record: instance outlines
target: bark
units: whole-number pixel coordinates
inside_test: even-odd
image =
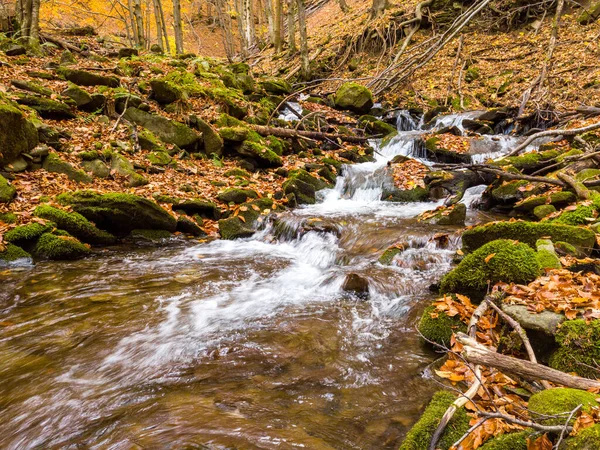
[[[39,42],[39,20],[40,4],[40,0],[32,0],[31,21],[29,38],[30,42],[36,43]]]
[[[585,390],[600,388],[600,381],[593,380],[577,376],[570,375],[564,372],[539,364],[505,355],[499,354],[474,340],[463,333],[458,333],[455,338],[464,346],[462,356],[468,361],[475,364],[482,365],[495,368],[531,379],[543,379],[558,384],[573,388]]]
[[[301,71],[303,79],[308,80],[310,77],[310,63],[308,49],[307,27],[306,22],[306,10],[304,0],[297,0],[298,16],[298,20],[300,31],[301,64]]]
[[[381,16],[384,12],[387,6],[387,0],[373,0],[373,1],[370,13],[370,17],[371,19],[375,19]]]
[[[158,4],[161,0],[153,0],[153,4],[155,20],[156,32],[156,40],[158,45],[163,49],[165,48],[163,44],[164,39],[163,37],[163,33],[160,10]]]
[[[273,12],[272,0],[265,0],[264,2],[266,18],[267,18],[268,30],[269,40],[271,45],[275,45],[275,25],[274,21]]]
[[[173,0],[173,12],[174,24],[173,24],[175,36],[176,52],[178,55],[184,53],[183,30],[182,20],[181,13],[181,7],[180,0]]]
[[[253,0],[242,0],[243,22],[244,28],[245,38],[247,45],[248,50],[254,46],[256,41],[256,36],[254,16]]]
[[[129,15],[129,20],[132,31],[134,43],[135,46],[138,47],[140,43],[140,38],[136,24],[134,13],[134,5],[133,0],[128,0],[128,4],[127,11]]]
[[[144,48],[145,46],[145,42],[144,23],[142,13],[141,0],[133,0],[133,4],[134,26],[135,34],[137,37],[136,41],[139,47]]]
[[[229,15],[224,13],[224,9],[226,5],[224,0],[216,0],[215,6],[217,11],[217,15],[222,26],[224,44],[227,57],[229,61],[232,61],[233,57],[235,54],[235,49],[232,32],[232,26],[231,19]]]
[[[369,138],[329,133],[298,130],[283,128],[277,128],[258,125],[251,125],[252,129],[262,136],[268,136],[270,135],[285,138],[306,138],[325,141],[334,141],[338,140],[351,143],[361,143],[366,142]]]
[[[287,4],[288,6],[287,22],[288,26],[288,35],[289,53],[294,54],[297,50],[295,36],[295,6],[296,0],[288,0]]]
[[[247,40],[245,31],[243,5],[244,0],[234,0],[234,4],[236,12],[237,18],[236,22],[237,22],[238,33],[240,41],[241,47],[241,54],[243,58],[247,57],[249,45]]]
[[[283,6],[282,4],[283,0],[275,0],[275,9],[274,20],[275,24],[274,31],[275,36],[274,43],[275,49],[277,53],[281,52],[283,43],[282,35],[283,27],[283,16],[282,12]]]
[[[164,11],[162,5],[162,1],[160,0],[155,0],[158,6],[162,28],[162,33],[164,37],[165,43],[165,49],[169,54],[171,51],[171,49],[168,36],[168,32],[164,15]]]
[[[342,12],[345,13],[347,13],[351,10],[346,2],[346,0],[338,0],[339,5]]]

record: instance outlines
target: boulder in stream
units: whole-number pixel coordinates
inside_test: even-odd
[[[349,110],[361,114],[368,113],[373,106],[374,102],[372,93],[367,87],[355,82],[348,82],[339,87],[334,96],[334,103],[337,108]]]
[[[342,286],[342,291],[352,294],[359,298],[363,299],[367,299],[369,295],[369,284],[367,279],[355,273],[349,273],[346,277]]]

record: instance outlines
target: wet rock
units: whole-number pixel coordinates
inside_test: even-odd
[[[74,119],[76,116],[68,105],[62,102],[45,98],[29,96],[21,96],[17,99],[17,103],[27,106],[36,111],[41,117],[56,120],[69,119]]]
[[[182,202],[174,202],[172,208],[174,210],[182,211],[189,216],[199,215],[201,217],[213,220],[218,220],[221,216],[221,212],[215,203],[202,199],[194,199],[190,200],[186,200]]]
[[[176,231],[187,234],[197,237],[206,236],[206,233],[193,221],[185,217],[179,217],[177,220],[177,224]]]
[[[90,249],[74,237],[67,235],[58,235],[51,233],[45,233],[40,237],[33,250],[33,254],[39,258],[54,260],[70,260],[79,259],[90,254]]]
[[[8,183],[8,181],[0,174],[0,203],[7,203],[11,202],[16,195],[16,188]]]
[[[383,265],[391,265],[393,261],[396,256],[404,251],[407,247],[407,243],[397,243],[392,246],[388,247],[380,257],[378,260],[379,263]]]
[[[369,295],[369,285],[368,280],[355,273],[352,273],[347,275],[342,286],[342,291],[353,294],[358,297],[362,299],[367,299]]]
[[[155,244],[161,244],[172,237],[171,233],[165,230],[149,229],[134,229],[129,234],[128,238],[135,241],[143,241]]]
[[[15,45],[11,45],[5,50],[5,54],[8,56],[18,56],[25,55],[27,51],[25,47],[20,45],[14,44]]]
[[[181,99],[183,95],[182,90],[172,82],[164,80],[151,80],[150,85],[152,90],[151,97],[155,100],[162,105],[167,105],[175,102]]]
[[[132,194],[118,193],[100,194],[90,191],[79,191],[72,193],[60,194],[57,199],[61,204],[71,206],[74,211],[79,213],[94,223],[100,228],[118,234],[125,234],[135,229],[159,229],[174,232],[176,228],[176,219],[160,206],[152,201]]]
[[[10,263],[21,260],[31,260],[31,255],[27,252],[21,248],[13,244],[9,244],[4,247],[4,249],[0,251],[0,263]]]
[[[462,203],[457,203],[457,204],[447,207],[442,206],[433,211],[428,211],[419,215],[419,221],[437,225],[459,225],[464,226],[466,217],[467,207]]]
[[[219,220],[218,224],[219,228],[219,232],[222,239],[231,240],[242,238],[249,237],[253,235],[255,231],[238,217],[233,217],[231,218]]]
[[[28,81],[16,80],[11,80],[11,85],[21,90],[22,90],[50,97],[53,93],[53,91],[37,83]]]
[[[359,124],[364,127],[366,131],[372,134],[385,136],[397,131],[395,127],[387,123],[380,120],[373,116],[369,115],[364,115],[359,118]]]
[[[442,106],[437,106],[429,110],[423,115],[423,119],[424,123],[428,125],[432,125],[433,120],[438,116],[444,113],[449,111],[448,107]]]
[[[494,130],[490,126],[490,125],[480,120],[465,119],[462,121],[462,125],[465,130],[468,130],[482,135],[489,134],[489,135],[494,134]]]
[[[263,215],[272,208],[273,201],[267,198],[263,198],[242,204],[239,209],[238,216],[225,219],[219,220],[219,229],[222,239],[234,239],[248,237],[255,233],[256,227],[262,219],[261,215]]]
[[[448,163],[467,164],[471,162],[471,156],[467,153],[461,153],[445,148],[441,145],[440,137],[434,136],[425,141],[425,147],[427,152],[427,156],[431,159],[439,162]]]
[[[230,203],[241,204],[245,202],[249,199],[257,198],[258,196],[255,190],[247,189],[230,188],[222,192],[217,195],[217,199],[225,203]]]
[[[314,204],[316,201],[316,191],[330,187],[327,183],[313,176],[304,170],[300,169],[289,171],[289,179],[282,185],[285,195],[294,194],[296,202],[299,204]]]
[[[63,229],[82,241],[90,244],[105,245],[110,245],[116,243],[116,238],[111,234],[99,229],[84,217],[76,212],[68,212],[52,206],[46,205],[40,205],[34,211],[34,216],[51,221],[56,224],[58,228]]]
[[[149,130],[165,143],[174,144],[183,149],[196,152],[202,143],[202,135],[182,123],[170,120],[164,117],[148,113],[133,107],[129,107],[125,114],[125,118]]]
[[[22,153],[28,152],[36,146],[39,140],[38,133],[35,126],[25,118],[24,114],[12,103],[0,96],[0,165],[5,164],[16,159]]]
[[[61,68],[57,71],[67,80],[81,86],[106,86],[116,88],[120,86],[120,82],[118,78],[114,77],[109,77],[81,70]]]
[[[94,177],[103,179],[110,177],[110,170],[104,162],[99,159],[95,159],[91,161],[84,161],[82,164],[83,168],[88,172],[92,174]]]
[[[129,58],[133,56],[137,56],[139,55],[139,51],[137,49],[133,48],[120,48],[118,52],[118,57],[121,58]]]
[[[334,103],[337,108],[349,110],[361,114],[368,113],[373,106],[373,96],[370,90],[364,86],[354,82],[348,82],[339,87],[334,96]]]
[[[49,172],[66,174],[68,178],[74,181],[85,183],[92,183],[92,178],[81,170],[77,170],[69,163],[63,160],[55,153],[50,153],[45,159],[43,163],[43,168]]]
[[[429,190],[418,186],[411,189],[405,190],[399,189],[394,186],[385,186],[382,192],[381,201],[400,202],[423,202],[429,200]]]
[[[544,333],[549,336],[553,336],[556,332],[559,325],[566,320],[564,315],[547,310],[538,313],[530,311],[523,305],[502,304],[501,309],[507,314],[514,319],[526,330],[539,331]]]

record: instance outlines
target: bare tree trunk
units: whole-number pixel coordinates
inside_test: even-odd
[[[248,49],[252,48],[256,42],[256,35],[254,15],[253,0],[242,0],[243,9],[244,25],[244,29],[246,36],[246,40],[248,45]]]
[[[274,44],[275,48],[278,53],[282,51],[283,39],[282,40],[283,23],[282,4],[283,0],[275,0],[275,11],[274,18],[275,26],[274,31],[275,37]]]
[[[180,0],[173,0],[173,13],[174,23],[173,25],[175,34],[176,52],[178,55],[184,53],[183,33],[182,24],[181,11],[181,7]]]
[[[300,31],[301,64],[301,72],[302,76],[305,80],[309,79],[310,75],[310,64],[308,50],[307,32],[306,25],[306,10],[304,0],[297,0],[298,15],[298,19]]]
[[[288,6],[288,12],[287,16],[288,22],[288,33],[289,53],[294,54],[297,50],[295,36],[295,6],[296,0],[288,0],[287,4]]]
[[[338,0],[339,5],[342,12],[345,13],[347,13],[351,10],[346,2],[346,0]]]
[[[236,13],[237,21],[238,34],[240,39],[241,53],[242,57],[246,57],[248,53],[248,42],[246,38],[245,27],[244,22],[245,22],[244,18],[243,5],[243,0],[234,0],[234,5]]]
[[[31,20],[29,38],[30,43],[39,43],[39,20],[40,4],[40,0],[32,0]]]
[[[32,16],[31,11],[32,13],[32,0],[23,0],[23,4],[24,8],[22,12],[21,33],[21,37],[26,40],[28,39],[30,35]]]
[[[157,43],[162,49],[166,48],[163,45],[163,34],[161,18],[160,12],[159,8],[158,3],[160,0],[153,0],[154,14],[155,18],[156,30],[156,37]]]
[[[141,48],[145,47],[144,29],[144,25],[142,13],[141,0],[133,0],[134,27],[136,38],[136,44]]]
[[[387,6],[387,0],[373,0],[371,11],[371,19],[374,19],[380,17],[383,13]]]
[[[224,43],[227,57],[229,61],[232,61],[233,57],[235,54],[235,48],[233,39],[231,17],[223,12],[226,5],[225,0],[216,0],[215,4],[219,20],[222,26]]]
[[[170,53],[171,49],[168,35],[168,31],[165,18],[161,0],[155,0],[158,6],[159,11],[160,15],[160,20],[162,25],[162,29],[165,42],[165,48],[168,53]]]
[[[265,12],[267,19],[269,39],[271,45],[275,45],[275,25],[274,21],[273,12],[272,0],[265,0]]]

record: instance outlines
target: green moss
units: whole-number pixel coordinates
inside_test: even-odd
[[[241,155],[250,157],[258,163],[260,167],[281,167],[283,164],[281,157],[265,146],[255,142],[245,141],[238,151]]]
[[[16,188],[10,185],[6,179],[0,174],[0,203],[9,203],[15,197],[16,193]]]
[[[582,411],[589,412],[591,407],[598,406],[597,395],[593,393],[581,390],[569,388],[554,388],[541,391],[533,395],[529,400],[528,408],[532,419],[547,425],[563,425],[571,412],[578,406],[582,404]],[[538,415],[561,415],[560,417],[543,420],[545,419]],[[571,424],[576,420],[572,417]]]
[[[88,151],[84,151],[77,154],[77,155],[81,160],[86,161],[92,161],[100,158],[100,153],[96,150],[92,150]]]
[[[73,237],[67,236],[60,236],[50,233],[44,233],[39,239],[33,251],[36,256],[42,258],[54,260],[68,260],[77,259],[85,256],[90,253],[90,249]]]
[[[559,241],[555,243],[555,248],[561,251],[562,253],[573,256],[579,256],[580,252],[572,245],[566,242],[560,241]]]
[[[50,231],[54,228],[54,224],[50,223],[43,224],[36,222],[32,222],[28,224],[19,226],[11,230],[4,234],[4,240],[19,246],[25,246],[34,242],[42,235]]]
[[[509,240],[496,240],[486,244],[464,258],[459,265],[444,277],[441,282],[441,293],[461,293],[476,298],[481,298],[490,286],[501,281],[509,283],[511,282],[525,284],[535,279],[540,273],[540,266],[535,252],[525,244]],[[489,258],[493,253],[494,257]]]
[[[83,171],[75,169],[69,162],[63,161],[56,153],[52,152],[44,159],[43,168],[49,172],[66,174],[69,179],[77,182],[88,183],[92,183],[92,178]]]
[[[0,252],[0,261],[8,262],[12,262],[16,261],[20,259],[31,259],[31,255],[21,248],[13,244],[8,244],[4,250]]]
[[[600,448],[600,424],[596,424],[592,426],[579,431],[577,435],[569,438],[564,441],[564,446],[561,446],[561,450],[596,450]]]
[[[112,235],[99,229],[84,217],[76,212],[69,212],[47,205],[43,205],[37,207],[34,211],[34,215],[53,222],[61,229],[68,231],[72,235],[86,243],[102,245],[108,245],[116,243],[116,238]]]
[[[589,169],[584,169],[577,173],[575,177],[576,180],[580,182],[600,177],[600,169],[587,168]]]
[[[241,220],[237,217],[231,217],[233,218],[223,219],[218,221],[219,231],[222,239],[230,240],[252,236],[254,234],[254,230],[248,226]]]
[[[6,212],[8,213],[0,213],[0,222],[2,222],[8,224],[13,224],[17,222],[17,215],[11,212]]]
[[[448,347],[453,333],[460,332],[466,332],[466,325],[457,317],[450,317],[445,312],[436,310],[435,306],[431,305],[424,310],[418,325],[418,330],[426,340]],[[431,316],[432,313],[437,314],[437,317],[433,318]]]
[[[371,115],[364,115],[359,118],[359,124],[368,132],[372,134],[386,136],[397,131],[395,127],[387,123],[382,121]]]
[[[224,141],[235,142],[242,142],[248,138],[249,129],[239,126],[235,127],[223,127],[218,130],[219,134]]]
[[[343,164],[341,161],[332,158],[326,157],[325,157],[321,159],[322,164],[327,164],[333,166],[339,174],[341,171]]]
[[[254,190],[246,189],[231,188],[221,192],[217,196],[218,200],[227,203],[234,202],[232,203],[240,204],[245,202],[249,199],[258,197],[257,193]]]
[[[587,225],[593,222],[598,215],[598,211],[600,211],[600,194],[592,193],[591,199],[592,205],[584,204],[577,205],[576,209],[569,211],[564,211],[556,218],[551,221],[554,223],[560,223],[570,225]]]
[[[336,107],[343,109],[347,109],[357,113],[367,113],[373,106],[373,95],[369,89],[355,82],[345,82],[336,92],[334,98],[334,103]]]
[[[576,200],[576,196],[572,193],[567,191],[561,191],[554,193],[530,196],[515,205],[516,209],[527,211],[531,211],[538,206],[549,205],[557,205],[562,206],[573,202]]]
[[[578,319],[563,322],[555,335],[555,339],[559,347],[551,356],[549,361],[549,365],[556,369],[567,372],[574,372],[581,376],[595,379],[600,377],[600,369],[595,369],[600,361],[600,320],[592,320],[589,324],[584,320]]]
[[[154,165],[161,166],[165,166],[171,163],[172,159],[167,152],[152,152],[147,155],[147,158],[150,163]]]
[[[229,177],[236,177],[249,178],[251,177],[250,173],[243,169],[239,168],[234,168],[229,170],[224,173],[224,176]]]
[[[555,212],[556,212],[556,207],[552,205],[539,205],[541,206],[536,206],[533,210],[533,216],[539,220],[540,220]]]
[[[279,156],[283,155],[285,148],[284,142],[280,139],[274,136],[270,136],[265,139],[266,143],[266,144],[273,152]]]
[[[520,171],[533,169],[546,162],[554,159],[560,156],[561,152],[557,150],[548,150],[541,152],[530,152],[517,156],[507,157],[492,163],[493,165],[506,166],[511,165]]]
[[[528,431],[523,431],[519,432],[516,432],[504,434],[493,438],[485,443],[485,444],[478,449],[482,450],[527,450],[527,439],[532,433]]]
[[[404,247],[402,246],[392,246],[384,251],[384,252],[380,257],[378,260],[379,263],[383,265],[390,265],[395,257],[395,256],[404,251]]]
[[[556,253],[548,251],[549,250],[538,250],[537,257],[539,264],[542,269],[559,269],[562,267],[559,259],[556,254]]]
[[[504,201],[513,201],[522,197],[523,197],[523,193],[518,189],[529,184],[529,182],[524,180],[516,180],[504,183],[499,186],[491,191],[492,197],[497,200]]]
[[[448,407],[455,401],[456,397],[452,393],[445,391],[440,391],[435,394],[419,420],[408,433],[399,450],[423,450],[428,448],[432,436],[435,431]],[[452,419],[448,424],[438,444],[439,449],[446,450],[464,434],[469,428],[469,423],[470,419],[463,407],[457,411]]]
[[[534,248],[537,239],[544,237],[550,238],[553,242],[564,241],[583,249],[589,249],[593,248],[595,241],[595,234],[591,230],[584,228],[571,226],[558,223],[542,222],[541,223],[522,221],[512,221],[508,222],[493,222],[470,229],[465,231],[462,236],[463,251],[470,252],[493,240],[500,239],[506,239],[517,240],[527,244]]]

